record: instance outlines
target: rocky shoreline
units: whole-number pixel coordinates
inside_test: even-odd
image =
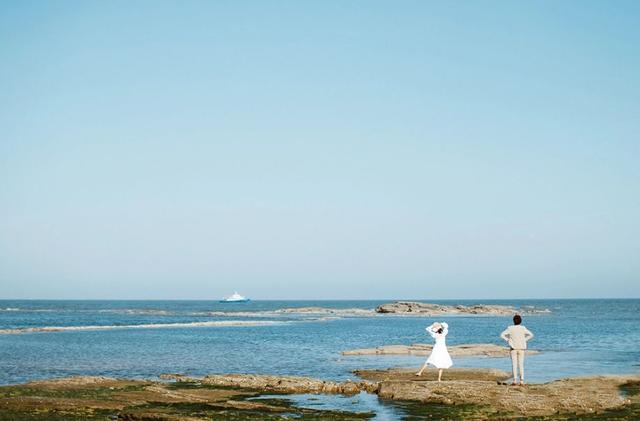
[[[350,420],[371,418],[374,414],[304,408],[300,408],[281,398],[253,399],[264,394],[339,394],[352,395],[363,392],[376,394],[381,398],[399,402],[412,413],[448,419],[502,419],[526,416],[549,417],[556,419],[594,419],[602,417],[617,419],[633,419],[640,415],[640,376],[602,376],[564,379],[542,384],[514,387],[503,384],[508,373],[494,369],[455,368],[446,371],[443,383],[437,383],[434,370],[427,370],[423,376],[417,377],[414,369],[358,370],[353,373],[361,379],[356,381],[335,382],[303,377],[241,374],[213,375],[198,378],[175,374],[164,375],[160,381],[117,379],[102,377],[77,377],[33,382],[22,385],[0,387],[0,419],[23,420],[117,420],[164,421],[218,419],[284,419],[289,418]]]
[[[434,345],[417,343],[409,345],[386,345],[373,348],[367,348],[343,351],[341,354],[345,356],[391,355],[406,355],[425,356],[429,355]],[[493,344],[463,344],[461,345],[454,345],[448,347],[449,354],[453,357],[472,357],[479,356],[495,358],[505,357],[509,357],[509,348]],[[530,355],[538,354],[540,351],[529,349],[526,353]]]
[[[504,379],[509,377],[508,373],[497,370],[465,369],[447,369],[443,382],[432,381],[437,377],[432,369],[431,380],[425,380],[414,375],[414,370],[398,369],[388,370],[362,370],[356,372],[361,378],[379,382],[378,396],[382,398],[415,401],[427,403],[439,403],[447,405],[473,405],[486,410],[485,415],[516,414],[523,416],[554,416],[554,419],[564,419],[562,415],[573,418],[577,414],[593,414],[606,415],[608,411],[623,411],[626,420],[627,415],[640,415],[640,397],[638,393],[640,385],[640,376],[600,376],[564,379],[542,384],[532,384],[522,387],[505,385]]]

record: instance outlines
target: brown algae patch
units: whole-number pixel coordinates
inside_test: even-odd
[[[293,416],[298,419],[319,419],[358,420],[369,418],[372,414],[364,415],[345,412],[297,408],[284,399],[260,400],[255,401],[247,399],[259,395],[257,391],[226,387],[219,387],[193,382],[171,383],[114,379],[93,377],[75,377],[73,378],[34,382],[21,385],[0,387],[0,420],[86,420],[101,419],[155,421],[229,419],[237,420],[262,419],[284,419]]]

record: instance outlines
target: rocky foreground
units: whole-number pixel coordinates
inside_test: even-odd
[[[637,419],[640,414],[640,376],[603,376],[565,379],[543,384],[534,384],[523,386],[506,386],[503,381],[510,376],[501,370],[451,369],[446,371],[442,383],[415,376],[415,370],[399,369],[389,370],[362,370],[356,372],[361,378],[379,383],[378,395],[382,398],[405,400],[452,405],[471,405],[477,408],[477,413],[488,417],[519,416],[551,416],[555,419],[575,419],[571,414],[578,414],[586,418],[590,415],[598,415],[593,419]],[[424,376],[438,377],[433,370],[425,372]]]
[[[246,375],[213,375],[197,378],[178,375],[164,375],[164,381],[127,380],[98,377],[77,377],[28,383],[24,385],[0,387],[0,420],[118,420],[163,421],[221,419],[245,420],[254,419],[276,419],[351,420],[371,418],[375,414],[300,408],[275,395],[269,399],[252,400],[262,394],[279,394],[320,393],[353,395],[362,392],[377,394],[381,398],[398,402],[412,419],[510,419],[523,417],[539,419],[637,419],[640,415],[640,376],[604,376],[566,379],[548,383],[515,387],[502,384],[509,374],[496,369],[450,369],[445,372],[442,384],[435,381],[435,370],[427,370],[421,378],[414,375],[415,370],[391,369],[387,370],[360,370],[355,372],[360,381],[333,382],[294,376]]]
[[[386,355],[406,355],[425,356],[429,355],[434,345],[417,343],[409,345],[388,345],[371,348],[367,348],[343,351],[341,355],[348,356]],[[472,357],[479,356],[496,358],[509,356],[509,349],[504,346],[500,346],[493,344],[464,344],[458,345],[448,346],[449,354],[453,357]],[[539,351],[529,349],[526,353],[529,355],[539,354]]]
[[[250,375],[244,380],[232,375],[225,381],[222,376],[209,376],[205,379],[189,379],[179,376],[175,377],[180,381],[168,382],[117,379],[102,377],[76,377],[27,383],[23,385],[0,387],[0,420],[43,420],[52,421],[74,420],[173,421],[220,420],[280,420],[294,418],[304,420],[359,420],[371,418],[373,413],[358,414],[340,411],[320,410],[295,407],[285,399],[252,399],[266,392],[291,393],[353,393],[351,387],[343,389],[330,382],[301,378],[282,378],[277,380],[274,376],[264,376],[260,379]],[[277,386],[279,380],[288,387]]]
[[[378,306],[375,310],[377,313],[386,314],[416,315],[423,316],[456,315],[475,315],[504,316],[513,315],[517,313],[525,315],[550,313],[549,309],[539,309],[529,306],[518,308],[514,306],[504,305],[490,305],[482,304],[469,306],[461,305],[446,305],[408,301],[398,301],[393,303],[389,303]]]

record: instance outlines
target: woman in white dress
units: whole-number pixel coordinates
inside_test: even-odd
[[[445,338],[448,333],[448,324],[435,322],[425,330],[435,339],[435,344],[428,358],[420,370],[416,375],[421,376],[423,372],[427,367],[430,364],[439,369],[438,376],[438,382],[441,382],[441,379],[443,370],[452,366],[452,361],[447,349]]]

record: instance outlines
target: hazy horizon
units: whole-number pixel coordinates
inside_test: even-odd
[[[76,299],[218,299],[237,290],[253,299],[297,298],[422,299],[595,298],[640,298],[640,1],[459,2],[454,5],[439,2],[153,1],[64,1],[18,1],[0,5],[0,298]]]
[[[640,300],[640,297],[547,297],[543,298],[535,297],[521,297],[517,298],[511,297],[498,298],[478,297],[423,298],[410,297],[411,298],[373,297],[375,298],[289,298],[285,299],[269,298],[251,298],[250,302],[336,302],[343,301],[347,302],[370,301],[382,301],[387,302],[402,301],[431,302],[482,301],[555,301],[553,300],[562,301],[581,300],[585,301],[594,300]],[[218,302],[222,297],[212,297],[210,298],[0,298],[0,301],[120,301],[124,302],[129,301],[145,301],[149,302],[158,301],[186,301],[207,301]],[[229,303],[230,309],[242,309],[242,303]]]

